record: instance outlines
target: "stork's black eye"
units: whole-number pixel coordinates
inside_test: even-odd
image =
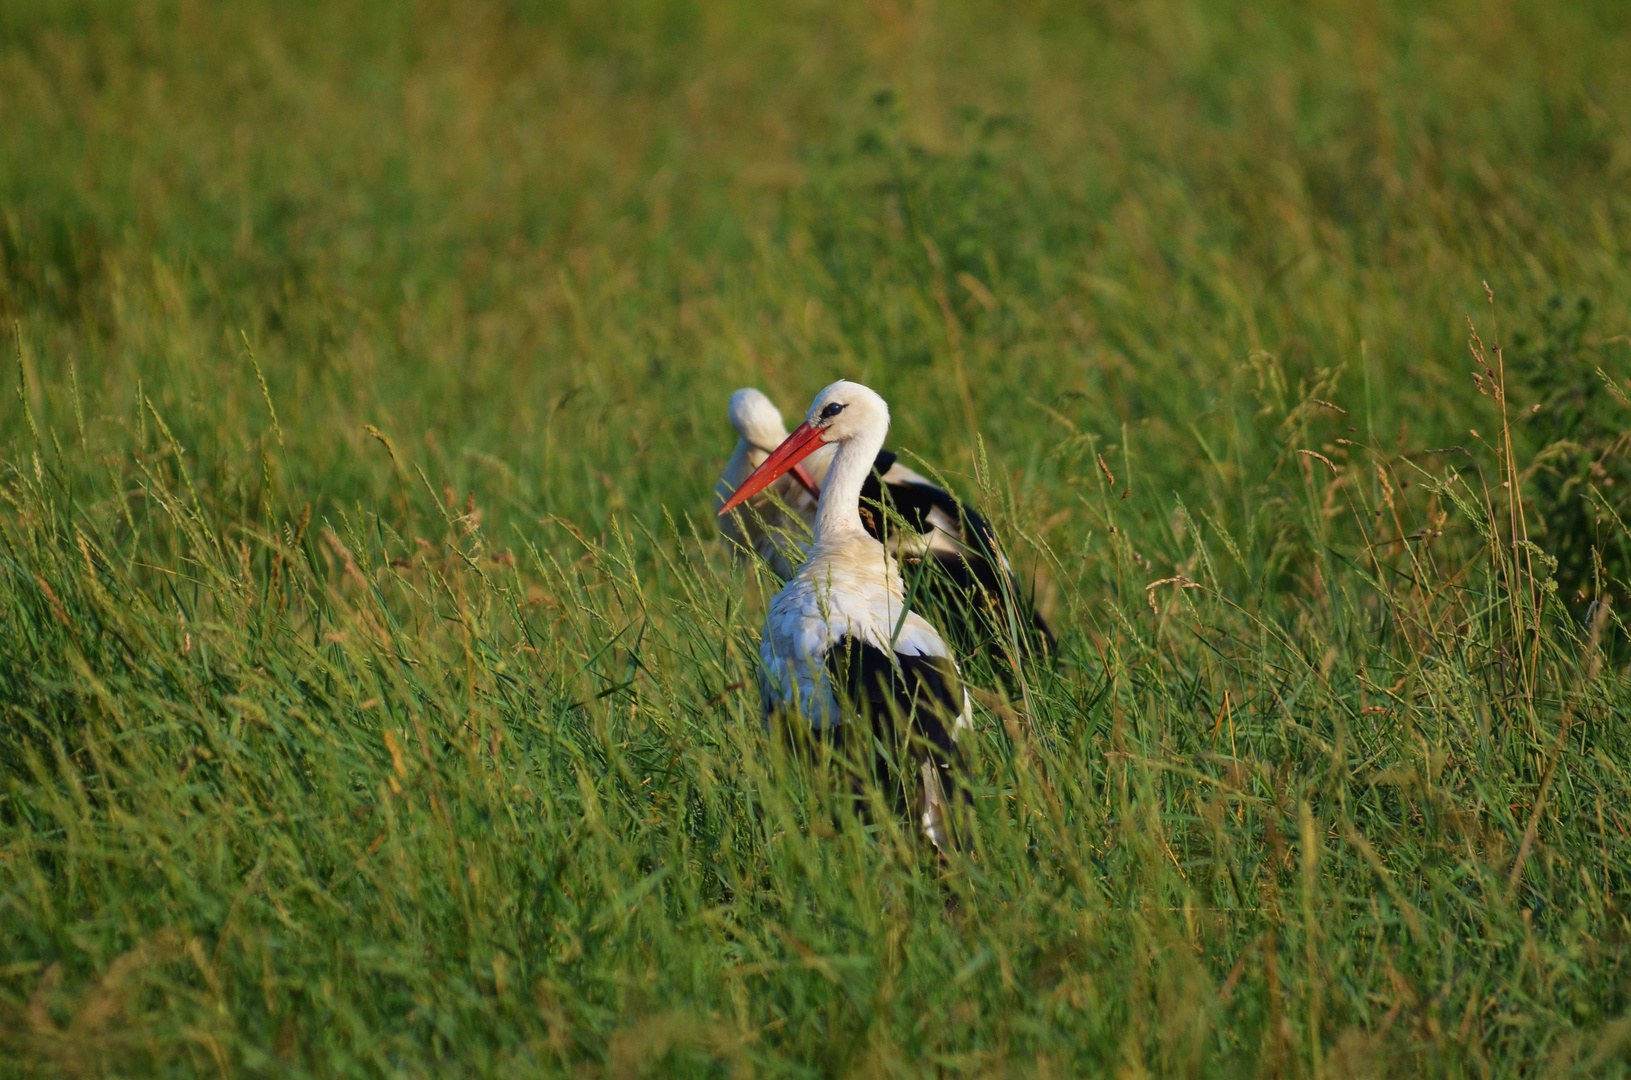
[[[833,402],[826,406],[820,414],[821,418],[830,420],[835,417],[845,409],[846,405],[842,403]]]

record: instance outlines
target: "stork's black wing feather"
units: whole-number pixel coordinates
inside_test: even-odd
[[[931,483],[908,481],[883,483],[881,478],[895,462],[895,455],[884,450],[877,457],[873,470],[864,481],[860,497],[863,506],[889,504],[910,528],[919,533],[927,533],[934,527],[930,519],[934,511],[939,510],[947,520],[956,523],[958,534],[965,544],[986,559],[993,568],[1001,565],[994,531],[985,518],[945,489]],[[863,516],[863,522],[874,538],[882,540],[881,524],[872,517]]]
[[[957,752],[947,725],[963,710],[963,689],[954,664],[949,658],[892,654],[848,634],[826,654],[828,677],[859,713],[875,718],[894,716],[910,723],[912,732],[949,760]]]
[[[932,551],[939,572],[928,586],[927,605],[933,615],[946,617],[943,627],[961,654],[988,647],[993,639],[1004,640],[1008,637],[1005,618],[999,618],[1003,596],[1013,595],[1020,607],[1022,621],[1030,623],[1031,647],[1050,654],[1056,651],[1056,639],[1050,627],[1012,576],[1005,572],[995,532],[983,515],[939,486],[915,481],[883,483],[881,478],[895,462],[895,454],[881,451],[861,491],[863,525],[876,539],[883,540],[881,506],[887,503],[912,530],[925,535],[934,528],[930,517],[937,511],[956,526],[956,535],[967,551]]]
[[[952,736],[952,726],[963,707],[963,689],[954,663],[949,658],[892,654],[847,634],[828,651],[825,662],[828,676],[839,697],[855,711],[857,734],[874,737],[889,753],[876,753],[873,765],[879,783],[899,794],[913,786],[913,779],[892,777],[891,756],[898,765],[930,759],[940,771],[948,797],[968,799],[958,775],[962,767],[961,753]],[[864,756],[867,746],[851,748],[853,752]]]

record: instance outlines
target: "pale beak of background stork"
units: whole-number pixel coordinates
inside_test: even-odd
[[[801,486],[813,497],[820,498],[820,488],[802,463],[793,465],[792,473]]]
[[[787,472],[794,471],[800,482],[813,494],[819,494],[819,490],[807,473],[798,463],[823,445],[821,437],[823,430],[804,423],[794,430],[737,489],[718,512],[722,516],[761,491]]]

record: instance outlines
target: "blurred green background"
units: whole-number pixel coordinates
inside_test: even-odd
[[[528,508],[598,520],[615,506],[698,508],[727,444],[719,403],[737,384],[762,384],[791,413],[839,374],[867,380],[897,404],[894,441],[966,472],[978,428],[1017,476],[1024,496],[1062,510],[1072,501],[1048,453],[1075,427],[1187,453],[1148,455],[1152,486],[1191,489],[1189,458],[1250,422],[1231,390],[1273,393],[1331,370],[1375,431],[1457,442],[1466,368],[1463,313],[1482,310],[1488,280],[1511,327],[1530,325],[1552,295],[1594,300],[1598,340],[1626,333],[1628,19],[1620,3],[904,5],[499,4],[48,4],[5,5],[0,181],[4,212],[0,306],[18,324],[40,411],[62,416],[66,367],[76,365],[90,436],[117,445],[140,379],[224,494],[243,482],[226,468],[261,410],[240,334],[258,350],[304,486],[337,504],[381,493],[363,422],[414,448],[463,490],[477,483]]]
[[[1631,4],[1602,0],[716,3],[629,0],[447,3],[0,0],[0,299],[10,392],[0,404],[0,1075],[982,1075],[1569,1076],[1626,1074],[1631,694],[1624,675],[1631,355]],[[1061,634],[1059,662],[1026,672],[1016,701],[978,668],[981,845],[948,870],[895,830],[829,815],[823,785],[759,735],[753,660],[768,582],[720,551],[710,518],[731,389],[760,385],[792,416],[836,377],[866,381],[892,403],[891,445],[919,454],[987,508]]]

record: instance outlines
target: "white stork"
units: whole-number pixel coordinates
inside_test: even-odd
[[[817,731],[837,735],[851,721],[842,706],[850,703],[873,729],[861,731],[867,747],[874,731],[886,747],[898,744],[894,722],[907,721],[903,762],[914,764],[920,786],[922,829],[942,852],[951,841],[947,802],[959,792],[957,736],[972,723],[969,699],[947,645],[935,628],[906,607],[902,580],[893,556],[866,529],[859,500],[888,430],[888,405],[872,389],[842,380],[818,393],[803,424],[776,447],[721,507],[724,516],[825,447],[836,446],[822,486],[808,558],[772,601],[761,644],[761,691],[767,721],[778,712],[805,720]]]
[[[866,475],[859,494],[862,526],[915,571],[924,558],[932,559],[938,572],[927,576],[922,588],[923,606],[938,612],[961,651],[970,652],[1010,639],[1005,598],[1012,598],[1028,650],[1053,652],[1054,635],[1015,577],[988,521],[976,510],[897,460],[897,455],[880,447]],[[787,580],[805,556],[817,516],[817,497],[834,459],[830,444],[822,444],[791,471],[748,499],[741,510],[720,516],[720,530],[733,544],[756,551],[780,579]],[[787,436],[780,410],[761,391],[744,387],[731,396],[729,418],[739,440],[716,489],[718,505],[723,506],[746,478]],[[893,509],[907,528],[884,524],[883,506]]]

